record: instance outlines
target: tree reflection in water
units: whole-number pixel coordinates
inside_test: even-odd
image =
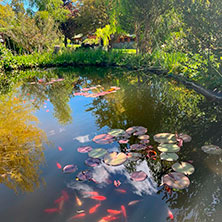
[[[13,92],[11,92],[9,96],[5,97],[1,96],[0,109],[0,182],[17,192],[19,191],[33,191],[35,187],[40,185],[40,174],[39,166],[44,162],[43,143],[47,142],[46,135],[43,130],[39,129],[36,124],[39,120],[31,113],[34,111],[33,107],[29,104],[24,104],[22,99],[13,96]]]

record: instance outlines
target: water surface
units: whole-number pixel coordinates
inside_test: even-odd
[[[7,181],[8,176],[2,176],[0,188],[1,221],[32,222],[67,221],[82,210],[87,214],[83,217],[72,221],[85,221],[96,222],[107,215],[106,209],[120,210],[121,205],[125,206],[127,214],[127,222],[150,221],[155,222],[170,221],[167,210],[171,210],[176,221],[221,221],[222,210],[221,199],[222,157],[207,155],[201,151],[201,146],[207,143],[221,146],[222,118],[222,110],[220,105],[207,100],[200,95],[178,84],[172,80],[157,76],[116,69],[102,69],[94,68],[75,68],[26,71],[31,76],[12,87],[8,92],[2,95],[1,106],[5,108],[1,114],[0,121],[1,131],[3,126],[8,128],[4,132],[10,139],[7,145],[7,151],[2,151],[1,155],[4,160],[14,152],[13,158],[8,166],[10,171],[23,174],[21,181],[17,178],[11,181]],[[146,127],[151,138],[150,144],[156,148],[157,144],[152,139],[153,135],[160,132],[185,133],[192,136],[192,142],[184,144],[179,154],[179,161],[192,161],[195,168],[194,174],[189,177],[191,184],[186,190],[173,191],[171,195],[161,186],[161,177],[172,164],[161,161],[158,156],[157,160],[147,159],[144,154],[139,160],[129,161],[123,165],[116,167],[111,167],[104,164],[94,168],[87,167],[84,162],[88,155],[77,152],[78,147],[88,145],[94,148],[104,148],[110,151],[123,151],[124,146],[116,142],[105,145],[96,144],[92,140],[95,135],[108,132],[112,129],[126,129],[132,126],[142,126]],[[96,98],[90,98],[72,95],[82,88],[100,85],[107,91],[112,86],[121,87],[117,92]],[[94,214],[89,214],[89,209],[99,203],[89,198],[84,192],[95,191],[107,198]],[[61,196],[62,191],[67,192],[69,197],[60,212],[50,213],[43,212],[45,209],[58,207],[54,202]],[[95,181],[80,182],[76,180],[76,176],[81,170],[92,169]],[[128,175],[136,170],[142,170],[147,173],[148,177],[144,182],[133,182]],[[76,164],[79,168],[74,174],[63,174],[61,169],[58,169],[56,163],[60,163],[62,167],[68,164]],[[46,82],[64,77],[64,81],[48,84],[29,84],[42,79]],[[114,179],[122,182],[119,188],[126,190],[126,193],[118,193],[113,183]],[[16,144],[21,148],[19,153],[11,150]],[[128,206],[129,201],[140,200],[136,205]],[[118,215],[117,222],[125,221],[123,215]],[[82,206],[78,206],[76,202],[76,195],[82,202]],[[35,152],[29,148],[33,145],[35,140]],[[34,125],[33,117],[40,122]],[[27,124],[21,123],[22,119],[27,120]],[[58,151],[58,147],[62,147],[62,151]],[[4,168],[4,163],[0,167]]]

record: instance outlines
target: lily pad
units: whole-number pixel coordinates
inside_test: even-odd
[[[98,144],[106,144],[113,143],[114,141],[114,137],[108,134],[102,134],[95,136],[93,139],[94,142]]]
[[[97,158],[91,158],[91,157],[87,159],[86,158],[85,163],[86,165],[91,167],[95,167],[100,165],[101,164],[101,160]]]
[[[114,129],[109,132],[107,133],[110,135],[114,137],[116,137],[123,136],[125,133],[125,131],[121,129]]]
[[[129,127],[126,131],[127,134],[134,134],[132,133],[136,132],[136,127],[134,125],[133,127]]]
[[[77,150],[78,152],[83,153],[87,153],[91,151],[92,149],[92,147],[90,146],[81,146],[83,147],[79,147]]]
[[[84,170],[86,171],[81,171],[76,177],[76,179],[82,181],[86,181],[92,179],[93,175],[91,171],[89,170]]]
[[[138,181],[137,182],[143,181],[147,178],[147,174],[143,171],[135,171],[137,172],[133,172],[131,175],[131,179],[134,181]]]
[[[125,153],[119,152],[121,153],[113,152],[111,153],[109,153],[105,155],[104,159],[104,163],[108,165],[114,166],[118,166],[124,163],[127,159],[127,155]]]
[[[139,150],[146,149],[147,146],[144,144],[132,144],[130,147],[131,150]]]
[[[219,147],[215,145],[204,145],[206,146],[202,146],[201,148],[205,153],[209,154],[218,155],[222,154],[222,149]]]
[[[144,139],[139,141],[141,142],[139,143],[144,144],[148,144],[150,141],[148,139]]]
[[[138,136],[143,135],[147,132],[147,128],[141,126],[137,126],[139,127],[136,127],[136,132],[133,133],[134,136]]]
[[[138,139],[143,140],[148,140],[150,138],[149,135],[140,135],[138,138]]]
[[[63,169],[63,173],[68,174],[69,173],[73,173],[78,169],[77,166],[78,165],[66,165]]]
[[[154,140],[159,143],[175,143],[177,142],[175,134],[167,133],[161,133],[154,135]]]
[[[172,165],[172,169],[177,172],[182,173],[186,175],[190,175],[194,172],[194,168],[190,163],[184,162],[177,163],[179,162],[176,163]]]
[[[98,149],[94,149],[88,153],[89,157],[94,158],[98,158],[102,159],[104,156],[105,155],[107,154],[107,150],[102,148],[96,148]]]
[[[157,147],[159,151],[164,152],[177,152],[181,149],[180,148],[178,145],[174,144],[161,144]]]
[[[188,177],[181,173],[175,172],[171,173],[170,173],[163,176],[163,183],[169,186],[170,187],[177,189],[182,189],[186,188],[190,185],[190,181]]]
[[[136,161],[140,159],[141,158],[141,154],[139,153],[134,152],[130,152],[127,154],[127,158],[132,161]]]
[[[161,160],[171,161],[175,161],[179,158],[177,154],[175,153],[161,153],[160,156]]]
[[[177,136],[185,142],[190,142],[192,140],[191,136],[190,136],[186,134],[180,133],[182,134],[180,134]]]
[[[126,144],[130,141],[128,140],[122,140],[124,139],[117,141],[121,144]]]

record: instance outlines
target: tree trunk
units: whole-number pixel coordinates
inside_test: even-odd
[[[135,27],[136,41],[136,54],[139,54],[139,47],[140,35],[139,34],[140,30],[140,26],[138,22],[135,23]]]
[[[66,36],[65,35],[64,42],[65,47],[67,47],[67,45],[68,41]]]

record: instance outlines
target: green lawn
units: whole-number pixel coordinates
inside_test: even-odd
[[[136,54],[136,49],[111,49],[116,52],[120,52],[132,54]]]

